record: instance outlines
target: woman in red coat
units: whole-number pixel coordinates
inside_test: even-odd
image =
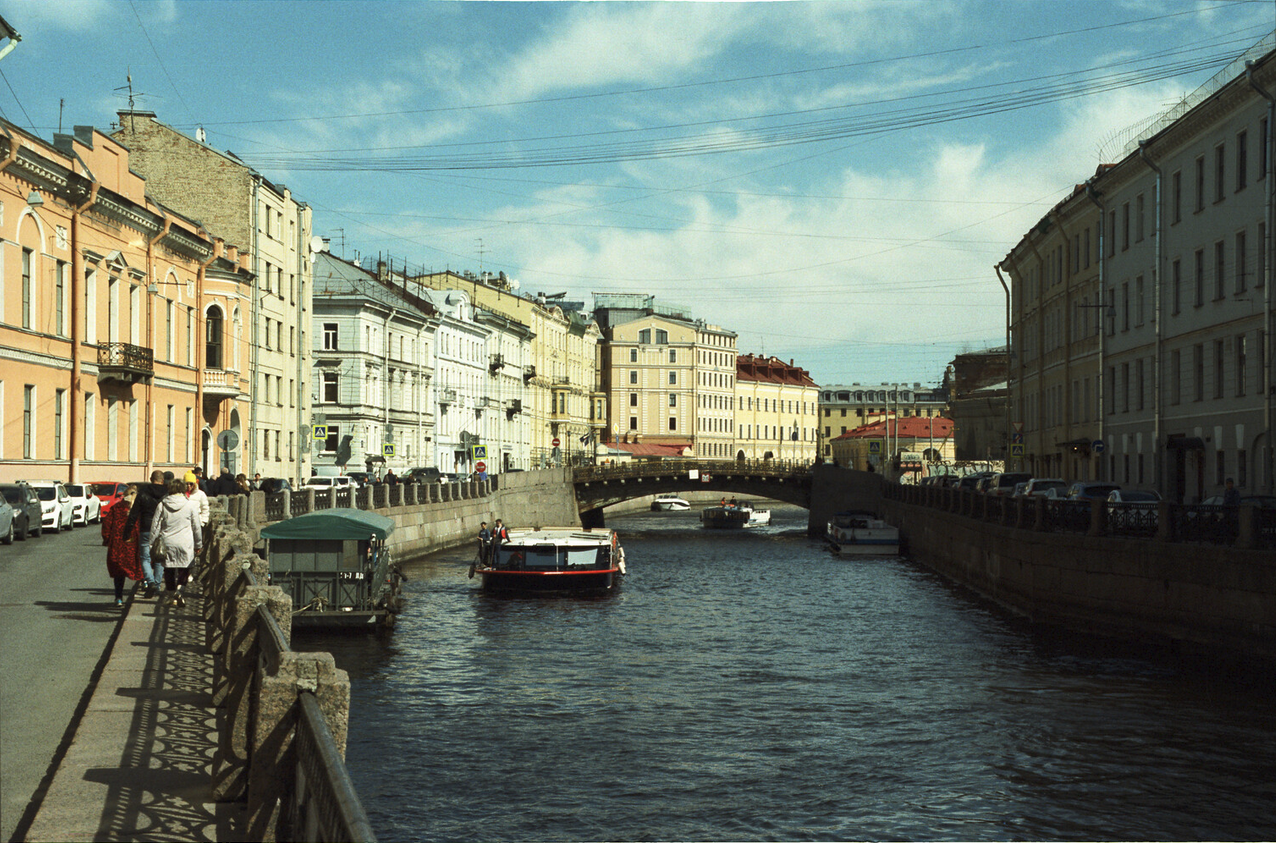
[[[107,560],[108,573],[114,580],[116,606],[123,606],[123,590],[126,577],[135,581],[145,580],[139,557],[139,524],[135,523],[132,530],[126,534],[124,530],[128,515],[137,493],[136,485],[131,483],[125,497],[111,508],[102,522],[103,544],[108,547]]]

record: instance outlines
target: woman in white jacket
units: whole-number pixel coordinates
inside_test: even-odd
[[[186,496],[185,482],[176,478],[168,484],[168,494],[161,501],[154,517],[152,528],[152,553],[154,544],[162,538],[165,548],[165,572],[166,592],[173,592],[172,605],[185,606],[185,601],[181,594],[181,589],[188,579],[190,567],[195,557],[202,549],[202,532],[197,505]]]

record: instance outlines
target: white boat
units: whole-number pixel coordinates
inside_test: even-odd
[[[608,529],[548,528],[510,530],[508,541],[480,548],[479,557],[470,568],[470,577],[479,574],[484,591],[525,594],[571,594],[610,591],[625,572],[624,554],[615,532]]]
[[[674,494],[662,494],[656,496],[651,503],[651,511],[685,511],[690,509],[690,503],[686,500]]]
[[[707,508],[701,511],[702,526],[711,529],[738,529],[768,525],[771,519],[771,510],[757,510],[749,501],[733,503]]]
[[[851,555],[893,555],[899,553],[899,529],[888,524],[873,513],[860,511],[847,511],[834,514],[828,523],[826,536],[834,552]]]

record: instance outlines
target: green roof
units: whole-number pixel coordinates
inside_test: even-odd
[[[383,541],[393,532],[395,525],[392,519],[369,511],[345,508],[336,508],[313,512],[270,525],[262,530],[261,537],[271,539],[306,540],[367,540],[371,535]]]

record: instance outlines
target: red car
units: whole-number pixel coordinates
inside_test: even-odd
[[[92,482],[88,484],[91,491],[101,502],[101,516],[105,517],[111,507],[123,498],[127,490],[127,484],[115,482]]]

